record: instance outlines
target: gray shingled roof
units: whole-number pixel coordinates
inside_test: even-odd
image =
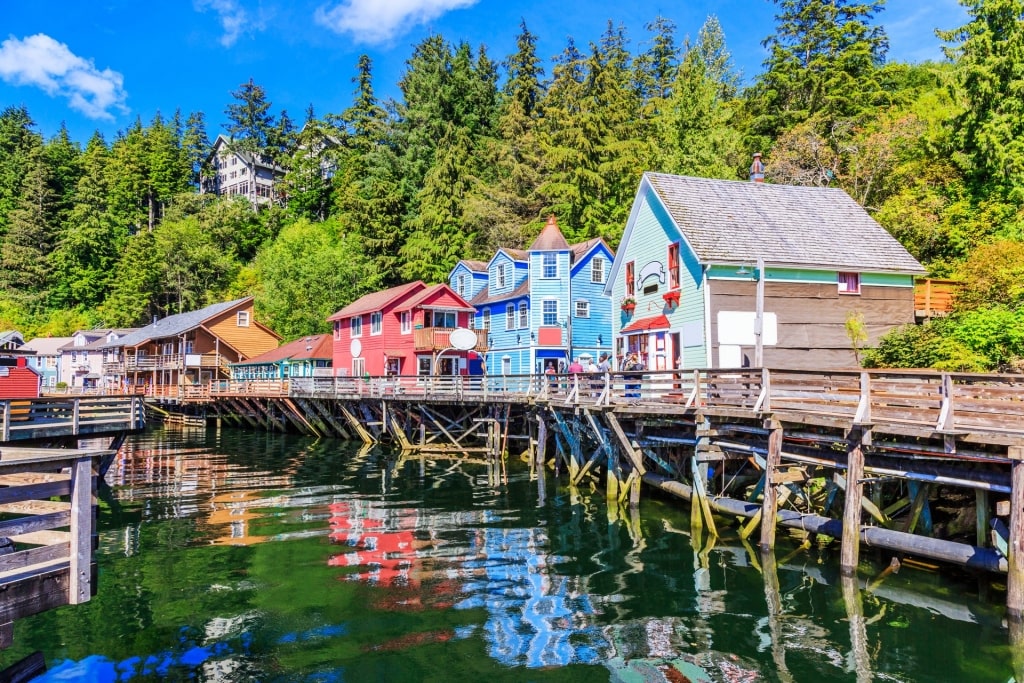
[[[214,304],[198,310],[169,316],[159,320],[147,326],[134,331],[109,344],[105,344],[102,348],[113,347],[132,347],[153,339],[165,338],[177,335],[198,327],[207,320],[234,307],[250,298],[245,297],[240,299]]]
[[[759,256],[769,264],[802,266],[855,271],[876,271],[922,274],[926,271],[896,240],[847,194],[840,189],[719,180],[646,172],[646,178],[702,263],[754,263]]]

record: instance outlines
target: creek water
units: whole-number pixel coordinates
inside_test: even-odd
[[[724,539],[692,541],[688,505],[645,491],[637,514],[608,507],[602,490],[570,491],[549,471],[541,482],[531,478],[528,467],[513,456],[503,472],[479,462],[399,457],[397,452],[292,436],[217,429],[153,429],[130,440],[109,472],[99,497],[98,594],[87,604],[58,609],[16,622],[14,646],[0,653],[0,668],[40,649],[49,664],[44,681],[582,681],[1011,681],[1022,649],[1010,647],[999,585],[905,564],[901,572],[882,577],[884,565],[864,559],[858,583],[840,580],[835,551],[803,547],[781,531],[774,564],[746,547],[726,520],[719,525]]]

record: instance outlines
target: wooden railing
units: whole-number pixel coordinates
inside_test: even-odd
[[[139,429],[144,426],[143,402],[139,396],[86,396],[85,397],[14,399],[0,400],[0,442],[63,436],[87,435]],[[4,451],[0,448],[0,461],[4,456]]]
[[[414,347],[416,351],[437,351],[451,348],[450,341],[450,334],[455,328],[421,328],[413,330]],[[476,331],[478,341],[474,349],[480,351],[486,349],[486,331]]]
[[[92,557],[97,458],[113,452],[97,451],[4,448],[0,455],[0,535],[16,543],[14,552],[0,555],[0,631],[7,630],[6,634],[0,633],[0,642],[9,642],[11,624],[16,619],[67,604],[77,604],[88,601],[95,591]]]
[[[384,397],[400,400],[476,400],[494,402],[548,401],[566,405],[618,407],[641,405],[655,410],[657,406],[740,412],[748,414],[779,413],[801,413],[852,424],[910,425],[935,432],[984,431],[1024,435],[1024,376],[944,373],[921,371],[813,371],[746,368],[678,371],[589,373],[570,375],[333,377],[294,378],[289,381],[236,381],[211,383],[207,394],[211,399],[222,396],[311,397],[349,400]]]
[[[918,280],[914,287],[915,299],[915,310],[919,316],[928,317],[947,314],[952,310],[956,294],[961,284],[956,280],[929,279]]]

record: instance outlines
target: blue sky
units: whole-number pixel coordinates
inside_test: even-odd
[[[374,61],[374,83],[379,97],[398,96],[397,85],[414,44],[434,32],[452,41],[486,44],[492,59],[501,60],[512,52],[521,19],[539,39],[538,55],[546,61],[561,51],[570,35],[582,46],[599,39],[609,20],[626,26],[634,53],[645,48],[649,37],[643,26],[660,14],[676,22],[680,38],[696,34],[709,13],[718,16],[736,65],[748,80],[758,73],[765,54],[760,42],[772,31],[776,6],[767,0],[612,1],[490,0],[181,0],[150,2],[134,0],[40,0],[36,2],[0,0],[0,107],[25,104],[44,136],[52,136],[65,121],[74,139],[84,144],[95,129],[111,139],[139,116],[147,123],[158,110],[169,116],[176,109],[206,112],[211,138],[221,132],[230,93],[251,77],[266,89],[275,114],[284,108],[298,122],[311,102],[319,114],[341,111],[351,103],[356,58],[366,52]],[[933,30],[963,25],[967,15],[955,0],[891,0],[878,18],[890,36],[890,60],[912,61],[941,58],[941,45]]]

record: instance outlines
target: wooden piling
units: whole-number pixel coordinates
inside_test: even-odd
[[[855,574],[859,560],[859,546],[861,511],[862,511],[864,463],[863,446],[867,432],[861,427],[854,427],[847,433],[847,469],[840,566],[842,573],[848,575]]]
[[[778,502],[778,493],[776,477],[781,461],[783,437],[783,428],[777,420],[765,420],[765,427],[769,429],[768,447],[766,456],[765,481],[762,504],[760,547],[763,552],[774,548],[776,532],[776,513]]]
[[[1011,506],[1007,563],[1008,567],[1007,582],[1007,618],[1013,621],[1024,621],[1024,447],[1008,447],[1008,455],[1011,460]]]

